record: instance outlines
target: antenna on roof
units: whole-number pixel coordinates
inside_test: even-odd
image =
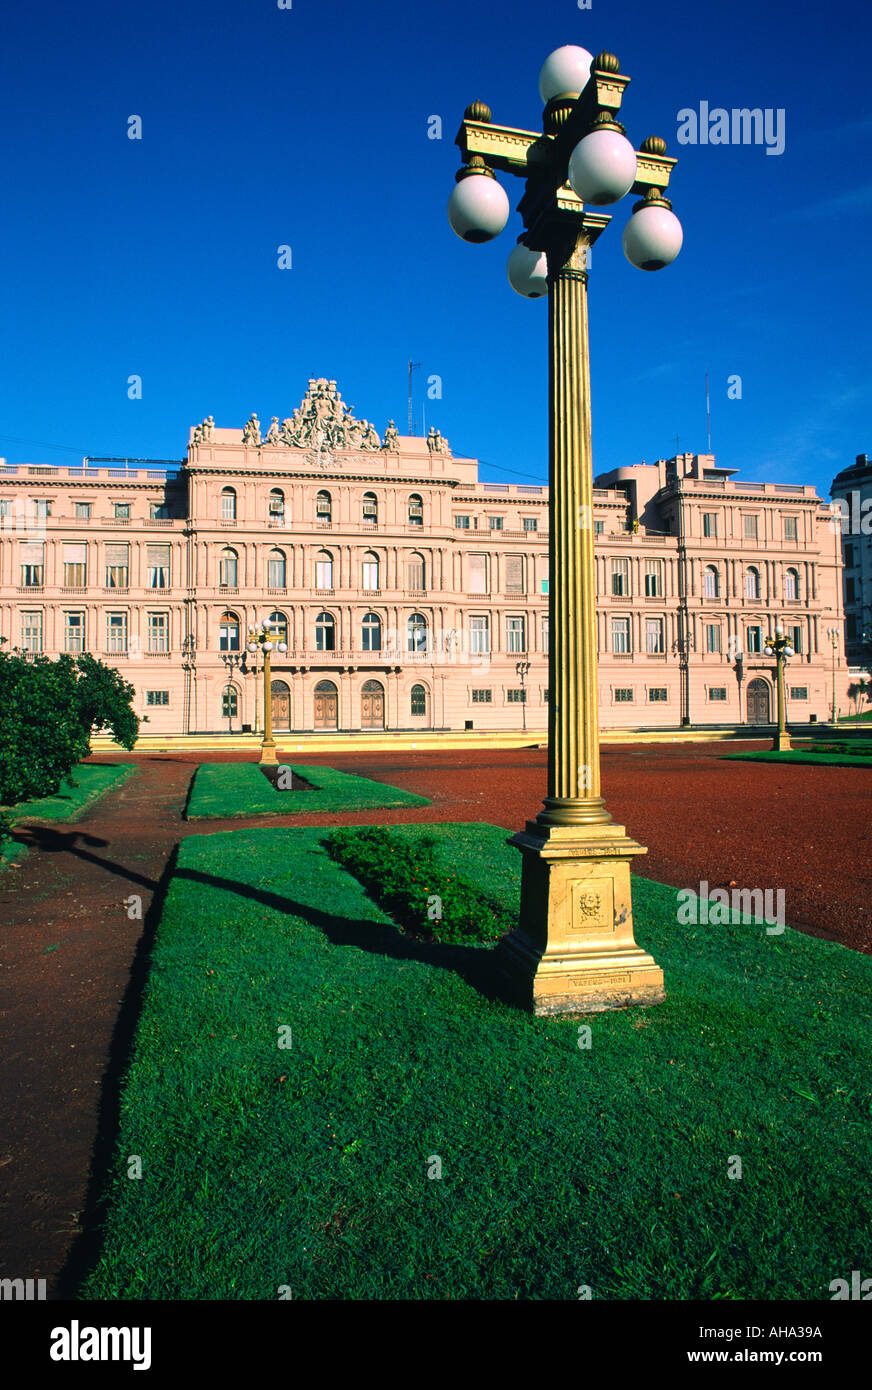
[[[712,452],[711,433],[711,410],[710,403],[709,380],[708,372],[705,376],[706,406],[707,430],[707,452],[710,456]]]
[[[410,436],[414,435],[413,404],[413,371],[423,365],[419,362],[414,362],[410,359],[408,363],[408,433]]]

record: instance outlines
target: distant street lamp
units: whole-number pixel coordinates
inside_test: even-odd
[[[521,687],[522,719],[522,728],[526,732],[526,697],[525,678],[527,673],[531,667],[530,661],[520,661],[516,663],[516,672],[520,681]]]
[[[539,89],[544,108],[542,132],[493,125],[490,108],[478,100],[467,107],[456,141],[465,160],[448,203],[448,219],[457,235],[473,244],[489,241],[501,232],[509,218],[509,201],[493,170],[510,173],[527,180],[519,206],[525,229],[507,262],[511,287],[524,298],[549,298],[549,710],[548,791],[543,810],[512,841],[523,853],[520,925],[498,946],[497,959],[506,994],[540,1014],[581,1013],[664,999],[663,975],[653,958],[638,947],[633,937],[630,862],[645,850],[613,823],[600,794],[596,611],[587,290],[590,248],[611,219],[602,209],[632,191],[640,196],[623,234],[623,249],[630,263],[648,272],[667,266],[679,253],[683,231],[664,194],[675,160],[666,156],[664,140],[651,136],[635,152],[617,118],[627,78],[613,53],[595,57],[571,44],[551,53],[540,70]]]
[[[249,630],[248,651],[255,654],[260,650],[263,654],[263,666],[264,688],[263,700],[264,720],[264,735],[261,747],[260,765],[277,765],[276,746],[272,731],[271,694],[271,654],[274,649],[283,653],[287,651],[287,642],[275,640],[279,630],[279,624],[271,620],[263,620],[255,627]]]
[[[840,637],[839,629],[834,627],[827,628],[827,633],[832,645],[832,721],[835,725],[837,716],[836,703],[836,673],[837,653]]]
[[[764,655],[776,657],[777,707],[778,726],[773,745],[773,751],[790,751],[792,745],[786,726],[786,713],[784,675],[785,660],[795,654],[791,641],[784,634],[784,629],[780,622],[776,624],[775,638],[770,638],[764,648]]]
[[[232,734],[233,701],[231,697],[235,692],[235,688],[232,683],[234,669],[238,667],[244,669],[245,654],[231,653],[221,653],[221,659],[228,671],[228,683],[225,689],[225,701],[227,709],[228,725],[228,732]]]

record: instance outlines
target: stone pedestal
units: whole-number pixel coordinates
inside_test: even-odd
[[[791,738],[788,732],[779,730],[776,734],[773,745],[773,751],[790,751],[792,748]]]
[[[647,851],[625,834],[624,827],[611,824],[556,826],[533,822],[511,840],[523,853],[521,912],[518,928],[495,949],[498,991],[502,997],[539,1015],[577,1015],[641,1004],[655,1004],[665,999],[663,973],[651,956],[637,946],[633,933],[630,875],[631,860]]]

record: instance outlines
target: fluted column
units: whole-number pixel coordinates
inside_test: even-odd
[[[586,243],[581,237],[574,243],[549,250],[549,377],[550,491],[549,544],[550,548],[549,741],[548,795],[538,819],[543,824],[564,825],[610,823],[600,792],[597,654],[590,390],[588,341]]]

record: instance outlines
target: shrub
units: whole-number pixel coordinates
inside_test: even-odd
[[[411,934],[429,940],[458,944],[495,941],[514,926],[514,921],[504,907],[476,886],[448,872],[437,860],[433,836],[421,836],[414,845],[381,827],[337,829],[325,837],[324,843],[330,856],[355,876],[378,904],[400,925]]]

